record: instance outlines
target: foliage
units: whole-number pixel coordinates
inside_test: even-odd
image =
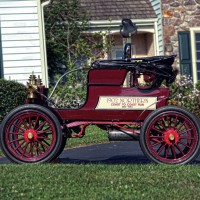
[[[86,85],[86,75],[83,71],[83,74],[79,69],[77,72],[69,74],[69,75],[60,82],[56,88],[55,92],[54,93],[53,91],[54,87],[52,85],[49,92],[51,94],[53,92],[53,94],[51,98],[51,101],[54,102],[54,105],[52,104],[51,106],[55,106],[61,108],[77,108],[84,104],[86,96],[86,90],[87,92]],[[58,74],[56,77],[57,81],[59,79]]]
[[[113,40],[111,35],[109,34],[109,30],[105,32],[99,32],[91,34],[87,31],[89,27],[88,21],[88,17],[85,12],[81,7],[80,0],[67,1],[65,0],[56,1],[52,0],[50,5],[45,10],[45,22],[46,36],[47,50],[48,64],[51,86],[51,90],[53,84],[54,86],[57,79],[58,81],[58,75],[63,74],[67,70],[71,70],[81,66],[87,66],[91,62],[96,59],[103,58],[107,54],[108,54],[113,44]],[[80,72],[78,78],[81,82],[77,83],[77,73],[73,73],[62,81],[60,85],[58,85],[58,90],[56,90],[56,95],[51,99],[57,103],[59,107],[68,107],[71,103],[73,108],[78,105],[77,101],[78,102],[82,102],[86,95],[86,76],[80,76]]]
[[[32,199],[36,200],[41,199],[46,200],[53,199],[66,200],[64,199],[75,200],[99,200],[108,199],[112,200],[117,199],[125,199],[129,200],[136,199],[158,199],[156,200],[171,199],[181,200],[184,199],[199,199],[200,191],[199,185],[200,183],[200,171],[199,166],[191,165],[178,166],[168,165],[157,165],[147,164],[143,165],[131,164],[102,164],[97,163],[93,164],[56,164],[34,165],[1,165],[0,168],[1,171],[0,176],[0,199],[7,200],[11,200],[18,199],[23,200]]]
[[[18,82],[1,79],[0,80],[0,97],[1,95],[0,102],[0,122],[1,122],[6,114],[16,107],[25,103],[26,95],[26,90],[25,86],[19,83]]]
[[[200,91],[200,80],[198,80],[196,84],[196,89]]]
[[[85,13],[81,12],[78,0],[69,1],[63,0],[58,1],[51,1],[51,4],[45,10],[45,22],[46,36],[47,48],[48,64],[50,75],[55,72],[56,69],[62,67],[71,62],[73,62],[72,55],[74,53],[76,54],[77,45],[80,45],[78,41],[81,41],[81,32],[85,31],[85,26],[87,22],[86,19]]]
[[[186,108],[192,112],[198,117],[200,118],[200,91],[199,82],[198,82],[196,87],[194,87],[191,77],[187,76],[182,76],[181,75],[180,80],[178,80],[170,86],[170,92],[171,104],[177,104]]]
[[[58,1],[51,1],[51,4],[45,10],[45,21],[46,37],[47,47],[48,65],[50,74],[55,73],[54,71],[62,68],[71,69],[78,65],[85,65],[88,60],[95,59],[106,55],[102,53],[107,53],[110,49],[113,43],[112,36],[109,35],[108,32],[97,32],[92,34],[86,31],[89,29],[88,18],[85,11],[81,7],[80,0],[67,1],[65,0]],[[103,43],[103,37],[105,38]]]

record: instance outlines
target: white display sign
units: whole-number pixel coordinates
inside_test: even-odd
[[[100,96],[99,99],[96,109],[103,110],[103,109],[116,110],[146,110],[144,109],[151,110],[155,110],[156,108],[157,97],[140,97],[122,96]]]

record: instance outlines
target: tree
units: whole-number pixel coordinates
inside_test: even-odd
[[[81,7],[80,0],[54,0],[45,10],[45,27],[47,47],[47,54],[49,75],[51,78],[62,69],[67,70],[73,69],[78,66],[88,64],[88,60],[93,60],[104,56],[110,48],[113,43],[112,38],[107,36],[107,32],[102,32],[91,34],[88,30],[88,17],[85,12]],[[75,99],[82,101],[82,97],[84,92],[86,91],[82,88],[77,89],[75,81],[77,78],[77,74],[72,74],[72,76],[67,78],[67,82],[64,88],[62,84],[62,89],[71,88],[67,93],[59,91],[59,99],[68,99],[71,101]],[[80,79],[84,82],[84,77]]]
[[[76,53],[77,46],[82,37],[81,33],[86,30],[87,20],[85,13],[81,11],[80,4],[79,0],[71,0],[73,1],[65,0],[58,1],[52,1],[45,11],[45,27],[46,31],[47,53],[49,71],[50,75],[56,71],[60,65],[61,66],[71,65],[75,59],[74,57]],[[79,53],[84,53],[83,51]],[[73,54],[73,59],[72,57]]]

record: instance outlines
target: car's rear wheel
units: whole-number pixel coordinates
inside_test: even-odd
[[[192,161],[199,155],[200,149],[200,140],[199,135],[200,127],[198,122],[196,118],[192,113],[187,110],[177,106],[169,106],[158,109],[150,114],[145,120],[141,130],[140,141],[141,148],[146,156],[152,161],[156,163],[177,164],[184,164],[188,163]]]

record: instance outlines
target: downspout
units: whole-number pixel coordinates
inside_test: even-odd
[[[49,1],[46,1],[41,4],[42,5],[42,9],[43,8],[49,4],[50,4],[52,0],[47,0]]]
[[[48,88],[49,87],[48,74],[47,56],[46,49],[46,38],[45,33],[44,18],[44,7],[50,4],[52,0],[50,0],[43,2],[41,5],[41,18],[42,22],[41,23],[42,30],[43,48],[43,57],[44,67],[43,71],[44,69],[44,74],[46,82],[45,85]]]

